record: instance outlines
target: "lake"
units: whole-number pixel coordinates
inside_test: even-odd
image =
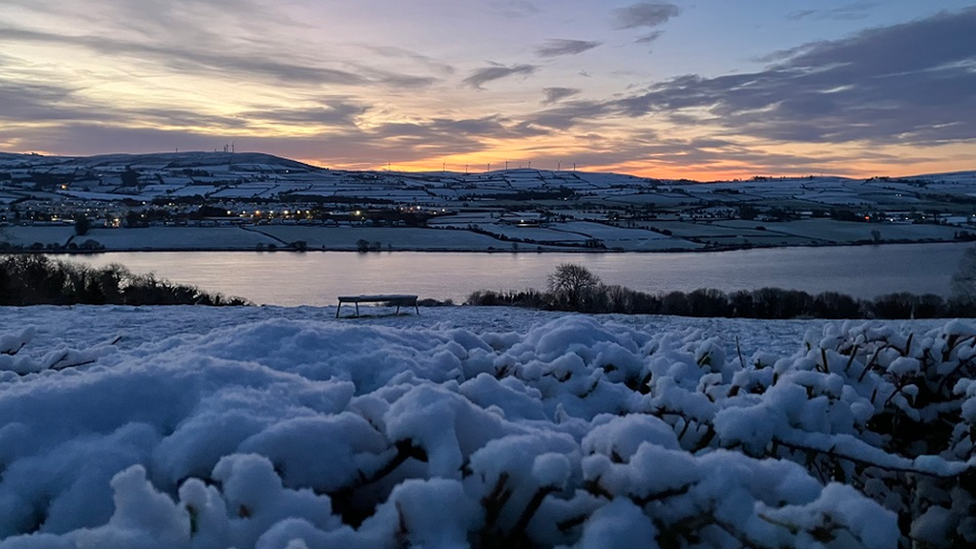
[[[152,272],[174,282],[191,284],[206,290],[247,298],[259,304],[288,306],[305,305],[335,305],[337,296],[370,293],[414,293],[424,298],[451,299],[460,304],[473,291],[481,289],[500,290],[545,289],[547,276],[558,264],[571,262],[583,265],[606,282],[652,293],[712,288],[727,291],[773,287],[811,292],[836,291],[864,298],[895,292],[932,293],[948,297],[950,280],[965,250],[973,244],[940,243],[869,246],[759,249],[703,253],[578,253],[312,252],[124,252],[72,256],[71,260],[101,266],[117,262],[138,273]]]

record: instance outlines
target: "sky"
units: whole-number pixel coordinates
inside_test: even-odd
[[[976,3],[950,0],[792,0],[635,2],[612,0],[279,0],[0,0],[0,151],[74,155],[211,150],[261,151],[333,168],[478,171],[523,167],[621,172],[656,178],[711,180],[770,175],[906,175],[976,169]]]

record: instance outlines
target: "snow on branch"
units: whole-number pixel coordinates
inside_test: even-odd
[[[0,338],[0,370],[26,373],[0,389],[0,549],[43,539],[55,546],[229,547],[270,549],[330,547],[512,547],[823,548],[961,547],[976,544],[976,328],[956,320],[925,332],[907,324],[856,322],[826,324],[796,341],[793,354],[775,354],[763,343],[750,355],[742,342],[702,329],[645,330],[577,315],[537,324],[524,333],[485,333],[469,329],[400,328],[277,319],[217,329],[203,337],[173,338],[125,352],[106,342],[81,351],[58,346],[35,358],[22,353],[33,331]]]

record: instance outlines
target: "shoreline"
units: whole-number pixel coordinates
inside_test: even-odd
[[[788,245],[759,245],[694,248],[664,248],[648,250],[602,249],[590,249],[550,246],[539,249],[532,249],[526,245],[525,249],[421,247],[402,247],[363,251],[348,246],[296,248],[285,246],[267,249],[236,247],[116,247],[93,250],[43,249],[0,249],[0,255],[38,254],[53,255],[93,255],[113,253],[153,253],[157,252],[174,253],[265,253],[269,254],[286,253],[351,253],[368,255],[382,253],[488,254],[549,254],[554,253],[592,255],[616,254],[625,255],[686,254],[701,254],[756,250],[823,248],[880,247],[899,245],[957,244],[976,243],[968,240],[889,240],[880,242],[815,243]]]

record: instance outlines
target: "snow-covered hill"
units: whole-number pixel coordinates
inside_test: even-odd
[[[572,547],[828,547],[893,549],[910,538],[937,548],[976,543],[972,478],[976,387],[972,363],[976,326],[959,322],[837,323],[802,321],[697,320],[661,317],[596,317],[494,308],[429,308],[416,315],[335,320],[333,308],[5,308],[0,327],[0,549],[102,547],[219,548]]]
[[[700,200],[722,200],[734,203],[757,199],[798,199],[825,206],[902,203],[910,207],[912,197],[929,192],[966,194],[976,192],[976,171],[898,179],[886,178],[865,181],[835,177],[761,178],[751,181],[701,183],[652,179],[620,174],[518,168],[464,173],[448,172],[344,171],[317,167],[263,153],[185,152],[129,155],[116,154],[87,157],[68,157],[14,154],[0,154],[0,191],[5,186],[16,189],[19,181],[34,187],[40,182],[63,181],[63,188],[50,189],[63,197],[89,198],[95,192],[107,199],[114,195],[139,200],[197,195],[215,200],[280,199],[289,195],[387,200],[396,203],[455,204],[459,201],[506,197],[525,200],[531,196],[525,193],[555,193],[571,192],[590,197],[612,197],[624,203],[643,203],[655,196],[666,203],[693,204]],[[137,175],[130,182],[122,177],[127,171]]]
[[[65,157],[33,155],[0,155],[0,173],[6,174],[14,184],[19,180],[35,182],[38,176],[58,177],[68,180],[63,189],[54,189],[64,196],[86,197],[85,193],[96,192],[123,195],[133,199],[149,200],[162,197],[199,195],[210,199],[277,199],[289,194],[329,197],[354,197],[392,200],[396,202],[425,202],[441,197],[454,200],[530,192],[554,192],[564,188],[579,192],[607,193],[613,189],[647,187],[648,180],[627,175],[521,169],[473,173],[438,172],[434,173],[330,170],[262,153],[186,152],[131,155],[118,154],[87,157]],[[121,176],[128,171],[138,175],[136,186],[125,182]]]
[[[108,250],[213,249],[250,250],[303,243],[302,249],[352,250],[360,239],[401,250],[551,250],[676,251],[897,242],[941,242],[970,239],[976,223],[976,172],[861,180],[827,176],[792,178],[759,177],[746,181],[710,182],[670,181],[614,174],[517,168],[469,173],[329,170],[261,153],[186,152],[84,157],[54,157],[8,154],[0,156],[0,250],[74,250],[91,240],[89,247]],[[200,244],[173,229],[108,234],[102,229],[187,226],[289,225],[286,237],[240,230]],[[94,232],[76,242],[71,230],[74,219],[85,217]],[[369,235],[352,237],[336,227],[374,230]],[[456,229],[449,232],[417,231],[416,226]],[[64,228],[63,234],[35,230],[39,226]],[[377,233],[393,228],[395,235]]]

